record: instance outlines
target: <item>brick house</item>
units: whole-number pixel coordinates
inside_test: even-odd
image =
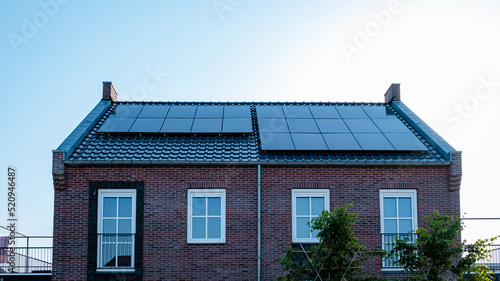
[[[181,280],[192,279],[271,280],[283,273],[276,258],[283,255],[286,246],[318,242],[306,224],[322,210],[354,202],[351,211],[359,213],[360,222],[356,225],[358,238],[370,249],[382,248],[383,243],[395,233],[405,233],[423,224],[422,218],[437,209],[443,214],[460,216],[459,192],[461,179],[461,153],[455,150],[400,101],[399,84],[392,84],[386,93],[384,103],[182,102],[137,102],[117,101],[117,94],[111,82],[104,82],[102,99],[80,124],[53,153],[53,177],[55,190],[53,280]],[[390,278],[402,275],[381,260],[372,260],[365,264],[368,271],[382,277]]]

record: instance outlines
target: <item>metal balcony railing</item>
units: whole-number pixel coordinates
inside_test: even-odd
[[[477,261],[476,265],[477,264],[483,264],[488,266],[491,270],[496,271],[500,271],[500,245],[490,245],[492,246],[485,247],[489,250],[491,250],[490,256],[489,258]]]
[[[98,234],[98,254],[97,269],[130,269],[134,267],[135,239],[135,234]]]
[[[52,270],[52,237],[48,236],[32,236],[28,237],[22,236],[16,236],[9,240],[4,247],[0,247],[0,274],[45,274],[50,274]]]
[[[407,239],[408,243],[412,243],[416,241],[417,237],[418,236],[414,233],[385,233],[380,235],[382,235],[382,249],[388,252],[392,250],[393,246],[391,244],[396,242],[396,238],[397,236],[400,240]],[[389,259],[383,259],[382,263],[382,267],[385,268],[401,268],[397,263],[397,258],[393,258]]]

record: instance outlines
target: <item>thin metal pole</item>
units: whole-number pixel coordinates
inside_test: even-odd
[[[258,276],[257,280],[260,281],[261,279],[261,166],[259,163],[257,167],[258,173],[258,179],[257,177],[258,183],[257,181],[258,200],[257,205],[258,203],[257,209],[258,207],[257,213],[258,211],[258,222],[257,220],[258,226],[258,238],[257,236],[258,242],[258,258],[258,268],[257,272]]]
[[[25,272],[27,273],[31,273],[27,270],[29,270],[29,255],[30,257],[29,248],[29,237],[26,237],[27,242],[26,243],[26,267]]]

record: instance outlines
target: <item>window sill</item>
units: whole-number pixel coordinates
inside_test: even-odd
[[[96,269],[96,273],[135,273],[135,269],[133,268],[99,268],[101,269]]]
[[[382,273],[404,273],[404,268],[382,268]]]
[[[188,246],[190,244],[226,244],[226,242],[224,241],[189,241],[187,242]]]

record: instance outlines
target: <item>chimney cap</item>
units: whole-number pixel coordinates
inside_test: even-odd
[[[399,101],[401,100],[400,93],[400,83],[392,83],[388,90],[386,92],[384,96],[385,98],[385,103],[389,103],[393,101]]]
[[[117,102],[117,95],[118,95],[111,81],[103,81],[103,95],[102,100],[110,100],[113,102]]]

